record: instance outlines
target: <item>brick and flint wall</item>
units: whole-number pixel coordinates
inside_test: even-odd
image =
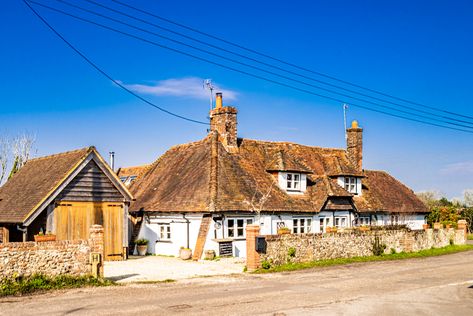
[[[279,265],[289,262],[307,262],[325,259],[346,258],[373,255],[373,245],[378,238],[380,245],[385,245],[385,254],[391,253],[391,251],[402,252],[415,252],[426,249],[435,248],[439,248],[447,246],[451,243],[458,245],[465,244],[466,240],[464,230],[447,229],[428,229],[424,231],[412,231],[404,229],[400,230],[383,230],[360,232],[362,231],[356,231],[322,234],[299,234],[271,235],[265,236],[266,242],[266,251],[257,255],[260,260],[257,265],[253,261],[256,258],[251,249],[248,251],[247,258],[253,258],[252,262],[248,261],[248,266],[254,269],[260,267],[260,262],[267,261],[274,265]]]
[[[90,230],[90,238],[86,240],[62,241],[38,242],[17,242],[0,244],[0,274],[2,277],[29,276],[35,274],[41,274],[51,276],[63,275],[65,274],[77,276],[86,275],[90,275],[92,270],[92,266],[90,262],[90,253],[99,253],[103,256],[103,228],[99,225],[93,225]]]

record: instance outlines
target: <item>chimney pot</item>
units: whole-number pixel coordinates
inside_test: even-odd
[[[221,92],[217,92],[219,93],[216,93],[216,109],[219,109],[223,107],[222,93]]]

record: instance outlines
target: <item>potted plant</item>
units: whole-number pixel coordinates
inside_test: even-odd
[[[179,253],[179,257],[183,260],[187,260],[191,259],[192,255],[192,250],[189,248],[181,247]]]
[[[39,233],[36,235],[34,235],[34,238],[35,242],[45,242],[56,241],[56,235],[52,234],[53,233],[48,232],[45,234],[44,235],[42,228]]]
[[[443,228],[443,224],[439,222],[435,222],[433,228],[436,229],[441,229]]]
[[[281,227],[280,229],[279,227],[277,231],[278,235],[290,234],[291,232],[289,228],[287,227]]]
[[[206,250],[205,253],[204,259],[207,260],[214,260],[216,256],[216,254],[214,250]]]
[[[369,231],[370,229],[370,227],[365,225],[363,225],[359,227],[359,230],[363,232],[365,231]]]
[[[430,225],[428,224],[423,224],[423,229],[425,230],[430,228]]]
[[[137,251],[140,256],[145,256],[147,252],[148,246],[149,241],[146,239],[139,239],[135,241],[135,243],[137,246]]]

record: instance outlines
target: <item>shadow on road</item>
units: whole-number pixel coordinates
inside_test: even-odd
[[[133,274],[126,274],[112,277],[108,277],[107,279],[113,281],[118,281],[122,280],[135,276],[140,275],[135,273]]]

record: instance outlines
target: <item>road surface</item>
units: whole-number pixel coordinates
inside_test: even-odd
[[[185,280],[174,283],[142,284],[103,288],[78,289],[31,296],[0,299],[0,315],[7,315],[167,315],[179,314],[188,315],[311,315],[315,314],[338,315],[473,315],[473,251],[444,256],[398,261],[353,264],[349,265],[278,274],[227,276]]]

